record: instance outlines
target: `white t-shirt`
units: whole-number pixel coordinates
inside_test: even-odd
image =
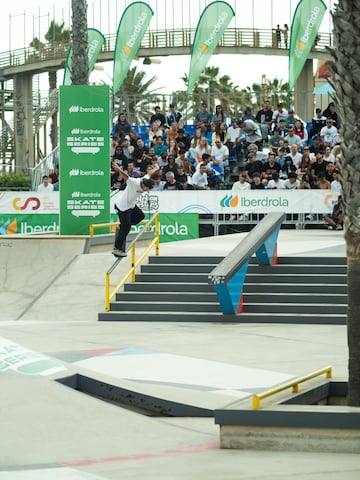
[[[235,127],[231,126],[227,129],[227,136],[228,140],[234,143],[235,143],[238,138],[240,138],[241,134],[241,130],[239,127]]]
[[[228,156],[229,155],[229,151],[227,146],[225,145],[221,145],[220,149],[216,146],[212,147],[211,154],[214,158],[214,163],[217,164],[221,164],[224,162],[224,158]]]
[[[249,190],[251,189],[251,185],[247,182],[241,183],[240,181],[236,181],[232,186],[232,191],[235,192],[247,190]]]
[[[37,191],[40,193],[46,193],[53,192],[54,189],[53,184],[50,183],[46,186],[42,183],[38,185]]]
[[[197,185],[202,188],[207,186],[208,184],[207,173],[201,174],[200,171],[196,171],[193,175],[191,181],[192,179],[192,185]]]
[[[129,177],[127,181],[127,185],[125,189],[119,197],[115,203],[116,207],[121,211],[125,211],[135,207],[138,198],[143,192],[143,191],[140,185],[142,178],[135,178]]]
[[[338,132],[336,127],[332,125],[330,128],[326,126],[321,129],[320,134],[321,137],[324,137],[324,142],[328,143],[331,146],[333,146],[333,140],[335,136]]]
[[[285,181],[281,179],[275,182],[275,180],[271,179],[268,183],[268,189],[284,189],[285,187]]]

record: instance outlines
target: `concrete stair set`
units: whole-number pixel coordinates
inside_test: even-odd
[[[341,325],[346,323],[347,288],[346,281],[346,259],[339,257],[280,257],[276,266],[260,266],[255,263],[255,258],[251,258],[245,280],[243,295],[243,312],[237,315],[223,315],[213,285],[209,284],[208,276],[223,257],[201,257],[151,256],[147,265],[143,265],[140,272],[136,276],[136,282],[125,284],[123,292],[118,293],[108,312],[99,313],[98,320],[103,321],[209,322],[256,323],[334,324]]]

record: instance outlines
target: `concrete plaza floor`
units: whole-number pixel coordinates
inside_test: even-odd
[[[270,378],[272,382],[303,375],[331,364],[335,378],[347,378],[346,328],[342,326],[261,324],[135,323],[97,322],[97,313],[104,310],[104,275],[114,260],[108,251],[97,250],[87,255],[82,254],[84,239],[21,239],[4,237],[0,243],[1,318],[0,323],[0,421],[1,429],[0,480],[76,480],[135,479],[198,480],[259,479],[354,480],[360,478],[360,457],[349,454],[224,450],[219,449],[219,429],[212,418],[185,418],[151,417],[103,401],[66,387],[53,380],[78,373],[110,381],[115,380],[126,387],[211,408],[227,404],[235,399],[240,388],[252,378]],[[282,230],[279,237],[279,255],[314,255],[318,256],[345,255],[343,232]],[[244,234],[237,234],[161,245],[161,254],[218,255],[231,251]],[[125,271],[131,262],[128,258],[121,262],[119,270]]]

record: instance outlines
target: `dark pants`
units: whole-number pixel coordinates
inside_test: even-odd
[[[137,205],[133,209],[129,209],[124,211],[117,210],[118,215],[120,224],[116,231],[115,238],[115,248],[122,251],[126,251],[126,239],[132,225],[135,225],[142,221],[145,217],[143,212]]]

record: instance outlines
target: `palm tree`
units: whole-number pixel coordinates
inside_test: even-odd
[[[130,68],[118,93],[115,98],[116,110],[120,111],[123,110],[128,112],[128,119],[130,123],[143,124],[148,124],[150,116],[153,114],[153,109],[157,103],[160,103],[160,98],[156,91],[157,90],[148,90],[157,79],[156,75],[146,80],[146,72],[135,67]],[[132,114],[134,118],[130,118]]]
[[[359,183],[360,173],[360,133],[359,128],[360,98],[358,93],[360,89],[360,59],[358,54],[360,45],[360,0],[339,0],[333,15],[334,33],[334,47],[330,50],[335,62],[330,68],[333,75],[329,80],[335,90],[335,99],[339,116],[344,127],[344,140],[341,146],[341,159],[340,168],[344,207],[344,227],[347,253],[348,275],[348,300],[347,323],[349,358],[349,381],[348,404],[354,406],[360,406],[360,259],[360,187]]]
[[[220,67],[206,67],[200,76],[191,94],[192,108],[188,111],[189,115],[195,116],[196,112],[199,111],[201,103],[205,101],[208,105],[209,110],[214,109],[216,103],[221,103],[228,114],[232,115],[237,112],[242,99],[241,93],[231,80],[227,74],[220,77]],[[184,74],[182,78],[186,86],[188,83],[188,75]]]
[[[86,85],[88,82],[89,71],[88,60],[88,37],[87,14],[87,4],[86,0],[72,0],[71,4],[72,6],[72,43],[73,51],[72,70],[71,77],[73,85]]]

